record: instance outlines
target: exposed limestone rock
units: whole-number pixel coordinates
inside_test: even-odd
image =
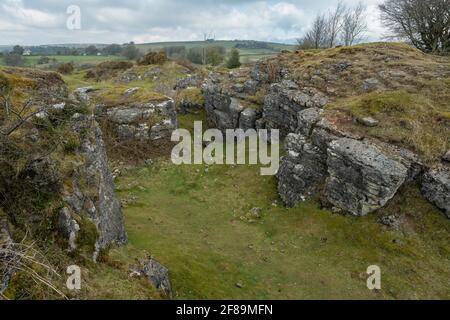
[[[450,219],[450,168],[444,167],[440,169],[433,169],[426,173],[423,178],[422,185],[422,192],[425,197],[432,203],[445,212]]]
[[[177,127],[177,118],[174,101],[171,99],[157,104],[151,103],[134,103],[127,107],[123,106],[110,108],[106,108],[101,106],[97,106],[96,111],[96,116],[105,119],[112,124],[112,127],[120,140],[137,140],[144,141],[148,140],[153,141],[165,140],[170,141],[171,134]]]
[[[194,75],[195,76],[190,75],[190,76],[183,78],[179,79],[176,84],[174,88],[174,90],[181,90],[186,89],[190,87],[197,87],[200,85],[201,81],[201,80],[198,76]]]
[[[113,244],[123,244],[127,242],[127,237],[124,226],[122,212],[120,203],[115,193],[112,175],[109,168],[104,144],[101,131],[97,123],[93,117],[78,115],[72,123],[73,130],[77,132],[87,132],[86,136],[83,137],[79,151],[82,156],[84,161],[75,171],[72,178],[72,192],[65,191],[64,199],[71,209],[78,215],[85,214],[94,224],[97,228],[98,236],[96,243],[96,251],[94,255],[94,260],[100,251],[106,249]],[[65,212],[62,221],[70,221],[71,218]],[[88,185],[89,189],[80,187],[83,185]]]
[[[345,138],[331,142],[329,147],[327,164],[329,176],[326,186],[325,195],[328,201],[335,206],[358,216],[366,215],[384,206],[396,193],[401,186],[407,179],[408,169],[399,162],[389,157],[376,147],[367,143]]]
[[[256,126],[256,121],[258,117],[257,112],[257,111],[251,108],[248,108],[241,112],[239,120],[239,128],[244,129],[242,130],[254,129]]]
[[[282,82],[271,85],[270,93],[266,96],[265,100],[263,116],[267,129],[279,129],[283,137],[297,130],[298,124],[298,114],[299,112],[309,108],[321,108],[326,104],[328,100],[326,96],[314,88],[306,88],[300,89],[296,83],[286,80]]]
[[[82,88],[77,88],[73,93],[75,99],[79,101],[84,103],[88,103],[91,97],[88,95],[96,90],[92,87],[80,87]]]
[[[126,97],[129,97],[133,95],[138,91],[140,90],[140,87],[136,87],[128,89],[124,92],[124,96]]]
[[[58,227],[62,235],[67,239],[68,243],[68,248],[69,252],[74,252],[77,248],[76,242],[78,233],[81,229],[75,219],[72,218],[70,211],[66,206],[65,208],[61,209],[58,220]]]
[[[358,122],[359,122],[365,126],[370,127],[377,127],[379,123],[379,121],[371,117],[367,117],[359,119],[358,118]]]
[[[210,82],[203,85],[203,92],[205,99],[205,107],[207,115],[207,120],[209,128],[216,128],[223,131],[230,129],[238,129],[240,113],[244,110],[244,107],[240,105],[239,101],[222,92],[220,85]]]
[[[309,198],[320,190],[327,176],[326,159],[326,153],[318,147],[313,144],[305,136],[298,134],[289,134],[286,139],[285,146],[287,154],[282,160],[278,174],[278,187],[279,193],[285,204],[289,207],[293,207]]]
[[[145,276],[154,287],[158,290],[162,291],[167,297],[172,298],[172,289],[170,280],[169,275],[169,270],[164,266],[152,257],[150,257],[148,261],[141,262],[141,266],[131,268],[131,276]]]
[[[363,87],[364,91],[371,91],[375,90],[379,88],[380,84],[379,80],[378,80],[374,78],[370,78],[363,81]]]
[[[314,127],[320,120],[323,113],[323,110],[318,108],[310,108],[302,111],[298,113],[298,132],[306,136],[310,136]]]

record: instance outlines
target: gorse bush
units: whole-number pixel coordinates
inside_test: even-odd
[[[138,64],[141,65],[148,65],[161,64],[165,63],[168,59],[166,53],[164,52],[150,52],[148,53],[140,59],[138,60]]]

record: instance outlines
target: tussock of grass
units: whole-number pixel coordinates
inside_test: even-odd
[[[101,103],[103,103],[108,106],[113,106],[128,105],[134,103],[157,103],[162,102],[168,99],[167,97],[161,94],[145,88],[141,88],[135,93],[127,97],[124,94],[125,91],[131,87],[128,86],[118,86],[118,85],[109,88],[101,89],[95,98]]]

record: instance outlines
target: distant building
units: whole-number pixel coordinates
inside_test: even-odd
[[[23,56],[30,56],[31,54],[31,50],[27,49],[25,51],[24,49]]]

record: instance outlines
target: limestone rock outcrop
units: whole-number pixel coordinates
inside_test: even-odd
[[[443,210],[450,219],[450,167],[442,167],[444,168],[433,169],[429,171],[424,175],[422,183],[422,193],[430,202],[434,204],[439,208]]]
[[[82,156],[83,160],[77,168],[72,176],[71,192],[65,191],[63,197],[71,210],[78,215],[86,214],[88,219],[95,225],[98,235],[95,245],[94,259],[100,251],[106,249],[113,244],[123,244],[127,242],[127,236],[125,230],[122,212],[120,202],[115,193],[114,183],[111,172],[109,168],[105,147],[102,137],[102,133],[98,124],[92,116],[82,115],[76,114],[72,119],[71,127],[76,132],[87,132],[82,140],[78,151]],[[66,232],[66,234],[72,235],[70,227]],[[90,187],[87,189],[82,186],[86,184]],[[73,227],[73,223],[68,225]],[[69,236],[69,245],[71,240]]]
[[[295,132],[298,127],[298,113],[303,110],[310,108],[322,108],[328,101],[325,95],[313,88],[301,88],[295,83],[289,80],[285,80],[280,83],[273,84],[271,87],[270,92],[266,97],[264,107],[263,116],[267,129],[280,129],[282,137],[290,133]]]
[[[177,127],[177,116],[174,101],[168,98],[166,101],[155,103],[151,102],[145,103],[133,103],[125,106],[111,107],[100,105],[96,106],[96,117],[101,121],[106,121],[110,124],[112,129],[119,139],[125,141],[129,140],[150,141],[170,141],[171,134]]]

